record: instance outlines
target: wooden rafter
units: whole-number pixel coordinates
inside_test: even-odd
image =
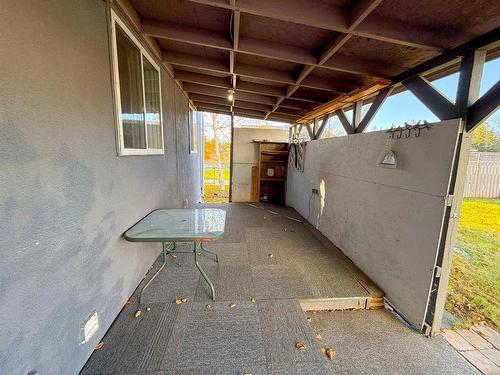
[[[360,18],[365,17],[373,10],[369,6],[361,7],[361,12],[358,10],[354,11],[348,8],[330,5],[320,0],[310,0],[306,1],[298,0],[293,1],[285,0],[239,0],[234,6],[225,1],[215,0],[190,0],[190,1],[202,4],[236,10],[246,13],[295,23],[353,35],[358,35],[372,39],[408,46],[434,50],[442,50],[451,47],[449,38],[442,34],[437,34],[419,26],[406,24],[402,27],[393,20],[380,17],[372,17],[350,30],[350,26],[357,23],[353,19],[358,13]],[[375,3],[378,1],[368,1],[368,3]],[[369,11],[364,13],[363,9]]]
[[[358,2],[355,7],[343,15],[348,19],[347,32],[337,37],[326,46],[321,53],[317,66],[325,66],[325,63],[331,59],[334,55],[352,36],[351,32],[366,19],[371,12],[380,4],[381,0],[363,0]],[[299,85],[303,85],[306,80],[308,75],[313,71],[315,66],[308,64],[302,69],[301,73],[294,84],[290,86],[286,96],[289,97],[298,89]],[[284,99],[285,98],[278,98],[276,104],[273,109],[268,115],[276,110]]]

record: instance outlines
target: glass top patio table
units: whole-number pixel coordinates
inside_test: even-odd
[[[184,242],[182,241],[205,242],[215,240],[221,237],[224,234],[226,211],[221,209],[203,208],[197,209],[161,209],[153,211],[124,233],[124,237],[127,241],[138,242]]]
[[[215,256],[215,261],[218,262],[218,257],[216,253],[207,249],[203,245],[204,242],[213,241],[224,235],[226,211],[221,209],[201,208],[199,209],[159,209],[152,212],[142,219],[123,234],[124,238],[128,241],[135,242],[158,242],[162,243],[163,262],[157,271],[143,287],[140,293],[139,302],[139,306],[142,305],[144,291],[165,267],[167,260],[167,255],[174,253],[192,253],[194,256],[194,262],[199,271],[210,287],[212,299],[215,300],[215,290],[214,286],[201,266],[198,261],[198,255],[205,253]],[[189,251],[176,250],[176,242],[193,242],[193,249]],[[173,243],[173,248],[168,248],[167,243]]]

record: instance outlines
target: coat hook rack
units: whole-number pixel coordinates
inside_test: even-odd
[[[405,138],[409,138],[412,136],[412,132],[415,137],[420,137],[422,129],[430,130],[431,128],[428,122],[424,120],[422,123],[420,121],[413,125],[411,125],[405,122],[405,126],[392,127],[386,131],[391,139],[393,139],[395,134],[397,139],[402,138],[404,132]]]

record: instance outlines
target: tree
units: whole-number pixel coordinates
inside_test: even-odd
[[[209,120],[210,129],[213,135],[214,149],[217,164],[220,189],[224,191],[225,185],[225,180],[224,182],[222,163],[223,159],[228,159],[227,155],[223,154],[224,149],[225,149],[224,145],[228,142],[227,138],[231,136],[231,121],[229,116],[225,116],[214,113],[209,113],[208,115],[210,122]]]
[[[486,123],[482,123],[473,131],[472,136],[472,147],[478,151],[489,152],[500,152],[500,136],[497,131],[496,131]]]

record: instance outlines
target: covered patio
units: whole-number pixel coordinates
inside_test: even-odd
[[[103,346],[90,357],[81,374],[265,374],[318,374],[341,373],[371,374],[404,373],[433,374],[442,373],[471,374],[477,371],[440,338],[429,340],[410,329],[389,312],[383,310],[382,292],[364,274],[324,237],[293,210],[274,205],[231,203],[217,206],[227,211],[226,236],[207,247],[219,254],[219,265],[210,256],[203,257],[202,264],[216,287],[216,301],[211,301],[209,288],[196,269],[191,254],[180,254],[169,258],[167,267],[145,292],[141,316],[136,317],[138,293],[159,266],[161,259],[157,260],[102,340]],[[331,348],[337,352],[332,361],[321,349]],[[296,343],[304,343],[305,349],[297,350]],[[186,298],[186,303],[176,304],[175,300]]]
[[[472,131],[500,107],[500,80],[481,92],[483,66],[500,56],[500,3],[488,0],[413,1],[385,0],[2,0],[0,15],[0,181],[0,241],[0,374],[312,374],[470,374],[478,371],[443,341],[440,334]],[[231,148],[229,204],[216,206],[226,213],[223,237],[205,245],[220,258],[200,256],[200,263],[216,288],[214,301],[190,254],[169,254],[165,268],[149,286],[139,315],[138,294],[160,267],[160,245],[151,241],[128,242],[125,232],[154,210],[174,209],[188,216],[207,205],[202,202],[204,153],[202,112],[225,114],[230,119],[231,139],[235,138],[234,119],[239,116],[285,124],[288,140],[247,132]],[[433,123],[417,121],[394,127],[386,120],[382,130],[374,131],[374,118],[385,103],[399,93],[410,93],[433,114]],[[456,97],[450,99],[435,88],[435,80],[457,73]],[[232,193],[237,184],[241,196],[252,197],[237,203]],[[328,138],[323,136],[334,120],[338,131]],[[270,204],[274,195],[283,205]],[[188,251],[193,243],[179,246]]]

